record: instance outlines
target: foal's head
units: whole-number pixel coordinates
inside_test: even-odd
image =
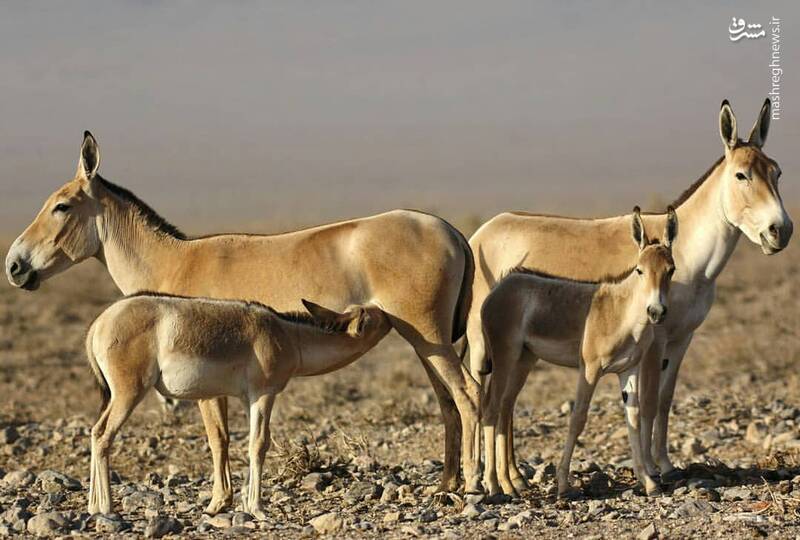
[[[354,339],[361,339],[367,342],[381,338],[387,333],[391,327],[387,317],[381,309],[374,305],[368,304],[350,306],[344,312],[340,313],[303,299],[302,302],[306,309],[320,326],[335,331],[343,332]]]
[[[667,305],[670,285],[675,266],[672,254],[672,245],[677,235],[678,226],[676,213],[673,208],[669,206],[665,228],[662,241],[649,241],[641,217],[639,207],[635,207],[633,212],[632,229],[632,236],[639,249],[638,258],[635,270],[637,282],[637,291],[647,298],[646,310],[648,319],[652,324],[659,324],[663,322],[667,313]]]

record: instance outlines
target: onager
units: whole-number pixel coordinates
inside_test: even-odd
[[[639,252],[636,265],[618,278],[607,278],[598,283],[582,282],[556,278],[530,270],[517,270],[501,281],[486,299],[482,309],[484,339],[493,369],[483,407],[484,442],[486,451],[485,484],[490,493],[518,494],[511,477],[516,468],[513,458],[513,435],[510,431],[514,406],[529,372],[538,359],[569,367],[579,358],[578,388],[565,448],[557,473],[559,496],[569,489],[569,466],[575,444],[584,427],[591,398],[599,378],[606,373],[618,373],[626,417],[635,473],[649,495],[661,491],[644,467],[640,442],[638,373],[640,359],[653,340],[653,325],[661,324],[666,318],[671,276],[675,269],[671,249],[677,234],[677,218],[673,209],[669,209],[663,243],[649,241],[637,206],[633,214],[632,235]]]
[[[641,408],[645,465],[652,476],[660,473],[663,482],[679,475],[669,460],[667,442],[668,420],[678,371],[695,330],[702,324],[713,304],[716,280],[725,267],[742,233],[769,256],[788,246],[793,230],[793,223],[786,211],[779,192],[780,166],[763,152],[770,124],[770,102],[766,99],[746,142],[739,139],[736,119],[727,100],[722,103],[718,123],[725,154],[673,203],[684,232],[672,248],[677,267],[669,300],[671,315],[665,323],[655,329],[655,337],[642,361],[642,384],[646,390]],[[502,213],[484,224],[469,240],[477,262],[472,305],[468,320],[467,339],[469,344],[471,373],[478,379],[488,368],[483,341],[480,308],[499,278],[518,266],[534,268],[550,275],[584,281],[598,281],[608,275],[619,275],[635,263],[637,252],[629,239],[629,222],[625,216],[596,219],[580,219],[520,213]],[[643,222],[651,230],[663,230],[666,215],[642,215]],[[526,486],[518,472],[512,471],[518,490]],[[577,367],[577,356],[569,364]]]
[[[11,245],[5,262],[6,276],[13,286],[35,291],[44,280],[92,257],[104,264],[118,288],[126,295],[145,290],[196,297],[256,300],[283,312],[301,309],[301,297],[338,310],[347,306],[373,303],[382,307],[394,329],[416,350],[437,396],[445,423],[445,455],[440,490],[455,491],[462,460],[467,491],[480,490],[480,475],[470,439],[461,440],[462,424],[466,433],[474,433],[478,424],[479,386],[463,367],[451,343],[465,332],[474,268],[471,250],[462,234],[441,218],[415,211],[399,210],[277,235],[224,234],[190,239],[131,192],[99,176],[100,152],[95,138],[86,131],[75,177],[49,196],[36,218]],[[232,500],[226,398],[199,401],[214,463],[214,487],[206,512],[212,514],[222,511]]]
[[[103,408],[91,434],[90,486],[88,508],[90,513],[110,513],[112,507],[109,480],[109,457],[114,436],[144,395],[153,388],[166,397],[196,400],[227,396],[241,399],[248,413],[250,429],[249,458],[249,486],[243,492],[243,509],[260,519],[265,518],[261,502],[261,476],[265,454],[270,444],[269,420],[275,398],[293,377],[320,375],[338,369],[354,361],[381,340],[392,327],[379,307],[368,305],[351,307],[341,314],[303,300],[309,313],[280,313],[261,304],[250,302],[203,299],[143,293],[122,299],[109,307],[91,324],[86,340],[87,357],[103,392]]]

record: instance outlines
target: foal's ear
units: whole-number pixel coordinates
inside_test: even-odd
[[[319,305],[306,299],[302,299],[301,301],[306,309],[312,316],[315,320],[322,322],[332,322],[341,320],[343,316],[342,314]]]
[[[769,129],[771,116],[771,102],[769,98],[767,98],[764,103],[749,135],[748,142],[760,148],[765,144]]]
[[[632,221],[632,236],[634,241],[641,250],[648,245],[648,241],[640,213],[640,209],[637,205],[633,210]]]
[[[673,207],[669,206],[667,210],[667,219],[665,229],[663,245],[666,247],[671,248],[674,241],[678,233],[678,220],[677,215]]]
[[[734,147],[738,141],[738,134],[736,120],[727,98],[722,102],[719,117],[719,121],[720,135],[723,142],[726,147],[726,152]]]

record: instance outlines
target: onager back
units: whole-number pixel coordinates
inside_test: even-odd
[[[528,270],[517,270],[500,282],[487,298],[482,308],[483,333],[493,370],[483,407],[486,456],[485,487],[493,494],[517,495],[516,486],[525,487],[514,460],[512,427],[513,407],[530,370],[538,359],[565,366],[574,366],[576,358],[580,359],[578,388],[565,450],[557,472],[559,496],[569,489],[569,466],[575,443],[585,424],[589,403],[598,380],[604,373],[618,373],[636,474],[649,494],[657,492],[658,486],[645,470],[640,443],[638,366],[641,356],[653,339],[653,325],[662,323],[666,316],[670,281],[675,268],[670,248],[677,234],[677,218],[673,209],[669,210],[663,244],[648,241],[638,207],[634,209],[632,235],[639,249],[637,264],[622,276],[595,283],[566,280]]]
[[[103,392],[103,405],[98,421],[92,429],[89,512],[111,513],[108,461],[111,443],[121,426],[146,393],[153,387],[166,397],[197,400],[226,396],[239,398],[245,403],[250,423],[249,466],[249,487],[242,492],[244,510],[259,518],[264,517],[260,496],[260,481],[264,458],[270,442],[269,420],[275,396],[283,390],[292,377],[317,375],[338,369],[352,362],[382,339],[391,328],[389,320],[379,308],[371,305],[354,306],[340,314],[304,300],[308,313],[280,313],[259,303],[184,297],[148,293],[123,298],[105,310],[90,326],[86,341],[87,356]]]

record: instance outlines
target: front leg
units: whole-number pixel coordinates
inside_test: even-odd
[[[652,454],[661,473],[662,480],[666,480],[675,475],[676,470],[669,457],[668,446],[668,430],[669,416],[679,369],[694,333],[690,333],[679,340],[667,344],[662,362],[662,371],[660,379],[658,410],[654,426],[653,445]]]
[[[204,513],[213,515],[232,505],[233,499],[229,456],[228,452],[229,444],[229,435],[227,419],[227,398],[216,398],[218,399],[202,400],[198,402],[212,455],[213,469],[213,479],[212,498]]]
[[[639,364],[639,389],[638,393],[640,404],[640,438],[642,463],[648,477],[656,477],[659,472],[651,454],[651,444],[654,420],[658,409],[659,384],[661,367],[661,361],[664,356],[664,339],[654,339],[649,346],[642,353]]]
[[[586,423],[589,405],[599,377],[599,371],[593,366],[585,366],[582,362],[578,383],[577,393],[574,407],[570,418],[569,429],[563,455],[557,470],[558,494],[559,498],[566,495],[571,488],[570,473],[570,463],[578,437],[582,432]]]
[[[639,377],[639,365],[619,374],[619,380],[621,395],[625,410],[625,416],[628,429],[629,440],[634,466],[635,475],[644,487],[647,495],[655,495],[660,493],[660,487],[648,473],[644,465],[644,461],[641,441],[640,422],[640,411],[639,402],[640,398]]]

